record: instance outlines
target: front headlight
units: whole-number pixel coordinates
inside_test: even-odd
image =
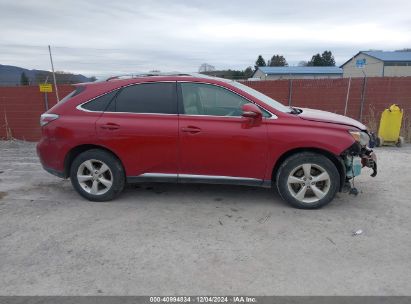
[[[349,131],[349,132],[353,138],[363,146],[368,146],[370,139],[369,135],[365,132],[359,131]]]

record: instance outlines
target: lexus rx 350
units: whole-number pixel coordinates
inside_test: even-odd
[[[309,209],[322,207],[331,201],[337,193],[349,185],[351,179],[360,174],[362,166],[371,167],[376,175],[376,161],[374,153],[367,147],[370,138],[365,126],[356,120],[332,113],[309,109],[288,107],[257,91],[238,82],[196,75],[133,76],[127,79],[115,78],[103,82],[79,84],[74,91],[41,116],[42,137],[37,146],[37,151],[45,170],[62,178],[69,178],[75,190],[84,198],[94,201],[108,201],[120,194],[126,183],[153,182],[235,184],[251,186],[276,187],[281,197],[295,207]]]

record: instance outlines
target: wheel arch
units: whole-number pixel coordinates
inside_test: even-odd
[[[271,179],[274,184],[276,182],[276,178],[277,172],[281,164],[289,157],[296,154],[306,152],[311,152],[319,154],[324,156],[334,163],[339,173],[340,177],[340,192],[344,184],[346,173],[345,166],[341,157],[334,154],[326,150],[318,148],[295,148],[284,153],[280,156],[274,165],[272,171]]]
[[[105,151],[111,154],[116,158],[118,159],[124,171],[124,166],[120,158],[114,152],[107,148],[103,146],[91,144],[84,144],[74,147],[66,154],[64,162],[64,173],[63,171],[64,178],[67,178],[70,174],[70,168],[75,158],[80,154],[86,151],[94,149],[97,149]]]

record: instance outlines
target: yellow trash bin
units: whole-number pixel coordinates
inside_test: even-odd
[[[378,133],[377,146],[388,145],[397,145],[399,148],[404,143],[404,139],[400,136],[400,132],[403,114],[403,110],[398,107],[397,105],[393,104],[389,108],[384,110],[381,116],[380,124]]]

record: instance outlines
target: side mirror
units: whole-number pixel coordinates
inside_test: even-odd
[[[255,119],[259,119],[262,118],[262,112],[259,107],[252,103],[247,103],[242,106],[242,112],[243,110],[242,117],[243,117]]]

